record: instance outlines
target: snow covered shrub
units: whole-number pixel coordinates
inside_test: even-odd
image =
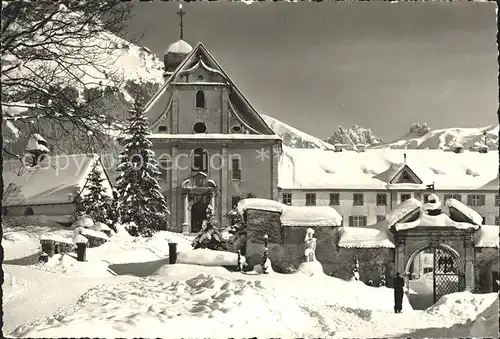
[[[193,241],[192,245],[194,249],[200,248],[204,248],[208,249],[217,250],[223,249],[222,242],[222,237],[221,232],[216,219],[214,215],[212,206],[208,205],[206,210],[207,214],[207,219],[203,222],[202,229],[198,233]]]
[[[128,223],[132,221],[137,225],[139,234],[150,237],[157,231],[167,229],[169,213],[165,198],[162,194],[157,179],[161,175],[155,156],[155,152],[151,150],[152,144],[148,137],[151,133],[148,120],[143,111],[142,96],[138,95],[131,110],[125,135],[120,141],[124,146],[124,150],[120,154],[120,162],[117,168],[120,173],[116,182],[116,186],[119,197],[119,206],[122,223]]]

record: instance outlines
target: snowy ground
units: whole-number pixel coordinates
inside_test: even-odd
[[[402,314],[393,314],[393,290],[386,288],[369,287],[359,282],[348,282],[321,274],[305,274],[301,272],[285,275],[274,273],[267,275],[246,274],[229,271],[218,265],[235,263],[235,255],[220,252],[191,250],[189,238],[169,232],[162,232],[149,239],[134,238],[122,233],[100,247],[88,250],[86,263],[77,262],[72,255],[56,255],[46,264],[23,266],[4,264],[4,333],[20,337],[172,337],[316,337],[395,337],[448,337],[467,336],[471,333],[485,337],[497,336],[491,327],[489,334],[485,329],[492,321],[491,311],[498,294],[473,295],[465,292],[447,296],[434,306],[424,311],[414,311],[405,298]],[[26,245],[27,235],[18,234],[5,249],[6,255],[12,259],[25,254],[21,248],[32,251],[37,248]],[[168,244],[172,241],[178,242],[180,264],[168,265]],[[479,314],[482,320],[474,323]]]

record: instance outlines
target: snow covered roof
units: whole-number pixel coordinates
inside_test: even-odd
[[[332,152],[319,149],[302,149],[283,146],[283,154],[280,158],[279,165],[279,187],[283,189],[378,189],[382,190],[393,187],[416,186],[411,184],[395,184],[388,186],[391,179],[391,173],[396,174],[404,159],[404,153],[407,157],[407,166],[423,181],[423,185],[434,183],[436,190],[454,189],[469,190],[477,190],[498,177],[498,152],[483,153],[468,151],[461,153],[446,152],[441,150],[407,149],[368,149],[364,152],[347,151],[341,152]],[[391,166],[393,170],[389,173]]]
[[[455,199],[448,199],[445,203],[446,206],[456,209],[476,225],[481,225],[483,221],[483,217],[477,212],[471,208],[459,201]]]
[[[348,248],[395,248],[394,244],[389,239],[387,232],[383,230],[379,230],[374,228],[360,227],[340,227],[340,238],[338,244],[339,247]]]
[[[340,226],[342,222],[342,218],[334,208],[329,206],[291,206],[285,205],[286,207],[283,211],[280,219],[282,226],[306,226],[310,227],[323,226]]]
[[[442,213],[438,215],[434,216],[429,215],[421,212],[418,219],[412,222],[400,223],[395,224],[395,228],[397,231],[409,229],[417,227],[454,227],[460,229],[468,229],[472,228],[477,230],[480,226],[463,222],[456,222],[451,219],[447,214]]]
[[[499,246],[499,232],[500,228],[496,225],[481,225],[481,226],[475,235],[475,246],[483,248],[485,247],[498,248]]]
[[[193,47],[185,41],[181,39],[174,43],[170,44],[165,51],[165,54],[169,53],[188,54],[193,50]]]
[[[395,224],[399,221],[404,217],[416,209],[420,209],[422,203],[418,199],[411,198],[403,202],[398,205],[386,215],[386,219],[389,227]]]
[[[267,199],[255,198],[247,198],[239,201],[236,209],[237,209],[240,214],[242,214],[248,209],[255,209],[282,213],[287,206],[287,205],[277,201]]]
[[[87,178],[89,174],[97,163],[98,159],[98,155],[94,154],[79,154],[71,155],[47,156],[43,163],[35,167],[28,167],[21,171],[19,176],[17,171],[13,170],[4,171],[3,174],[4,185],[14,184],[19,186],[20,190],[4,197],[6,206],[24,206],[42,204],[69,203],[73,202],[85,186]]]
[[[316,226],[341,226],[342,218],[335,209],[329,206],[290,206],[277,201],[257,198],[247,198],[239,201],[239,202],[236,208],[241,215],[248,209],[254,209],[282,213],[280,218],[282,226],[307,226],[311,227]]]

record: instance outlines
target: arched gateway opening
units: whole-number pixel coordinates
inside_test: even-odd
[[[424,309],[435,303],[444,295],[465,290],[474,290],[475,286],[474,265],[475,252],[474,245],[475,232],[480,228],[480,216],[475,212],[455,199],[447,199],[446,204],[446,214],[443,210],[438,197],[434,194],[430,194],[426,202],[410,199],[402,203],[387,216],[394,239],[395,245],[395,272],[399,272],[404,278],[407,291],[407,296],[414,308],[419,309]]]
[[[413,308],[422,310],[427,308],[432,305],[444,295],[465,290],[465,264],[457,251],[447,244],[433,245],[429,244],[423,245],[413,251],[406,263],[405,270],[408,280],[408,299]]]

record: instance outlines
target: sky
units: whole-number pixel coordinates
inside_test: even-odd
[[[284,3],[262,2],[249,5],[231,2],[182,2],[187,13],[184,17],[184,39],[194,47],[197,42],[203,42],[259,113],[268,115],[319,138],[330,136],[340,126],[351,127],[355,124],[372,129],[375,134],[387,141],[404,136],[413,122],[427,122],[432,129],[456,127],[476,127],[497,124],[498,92],[498,74],[495,3],[448,2],[444,3],[430,3],[324,2]],[[144,35],[138,44],[149,48],[163,60],[163,52],[169,44],[178,40],[180,35],[178,3],[156,1],[150,3],[136,2],[127,26],[128,33],[135,36]]]

